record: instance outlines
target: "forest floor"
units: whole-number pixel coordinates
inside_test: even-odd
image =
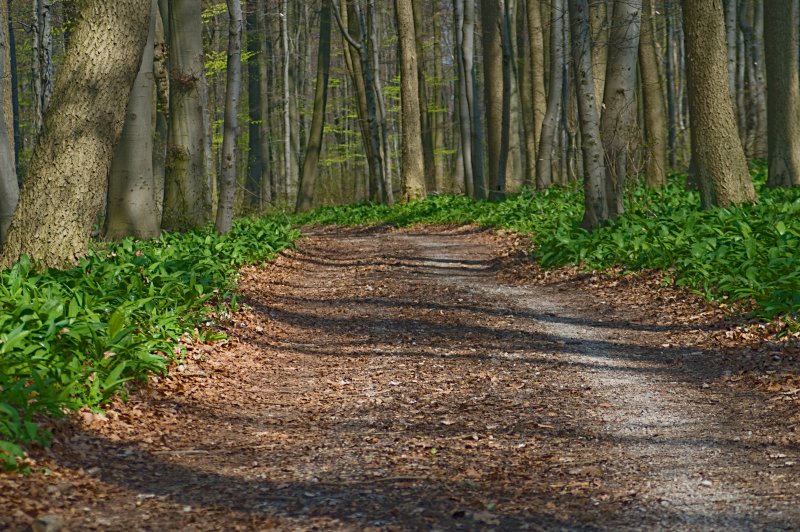
[[[411,229],[313,229],[297,248],[263,268],[245,268],[240,282],[244,310],[219,318],[230,340],[212,345],[190,345],[186,362],[98,416],[86,411],[54,425],[56,444],[33,455],[33,475],[0,475],[0,530],[119,530],[238,529],[329,530],[796,529],[800,522],[800,350],[792,340],[777,340],[762,326],[746,323],[723,305],[709,304],[684,290],[664,286],[657,274],[592,274],[566,269],[544,272],[523,257],[524,241],[477,229],[415,228]]]

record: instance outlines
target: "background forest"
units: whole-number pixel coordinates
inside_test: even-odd
[[[622,212],[626,180],[661,187],[669,172],[691,169],[698,185],[718,183],[703,195],[704,203],[725,205],[755,198],[752,192],[716,182],[744,171],[740,144],[748,160],[773,157],[771,185],[797,185],[800,150],[798,137],[797,2],[728,1],[724,3],[626,0],[617,2],[503,1],[302,2],[251,0],[243,2],[154,1],[149,26],[130,39],[148,39],[129,103],[125,128],[107,173],[109,186],[95,182],[89,210],[76,200],[74,210],[90,214],[99,234],[107,238],[156,236],[161,229],[183,230],[202,225],[219,215],[222,229],[234,215],[357,202],[417,198],[429,193],[462,193],[477,198],[498,197],[526,186],[541,189],[586,178],[587,207],[583,227],[592,228]],[[8,2],[4,94],[7,134],[0,138],[10,156],[3,162],[3,238],[16,202],[16,182],[24,183],[72,34],[92,2],[39,0]],[[85,246],[84,228],[61,229],[62,240],[78,241],[73,257]],[[36,250],[10,244],[8,265],[23,252],[36,257]],[[87,47],[102,42],[101,30],[93,29],[87,37]],[[693,93],[696,103],[695,152],[690,121]],[[118,84],[112,104],[117,107],[126,88]],[[728,94],[719,93],[726,73]],[[113,147],[114,127],[107,130]],[[722,112],[733,103],[733,115]]]

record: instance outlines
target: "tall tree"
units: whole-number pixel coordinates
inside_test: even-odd
[[[769,174],[768,185],[772,187],[800,186],[800,72],[798,62],[798,45],[800,34],[800,17],[797,0],[772,0],[764,4],[765,18],[765,43],[768,92],[768,132]]]
[[[52,81],[53,75],[52,6],[53,0],[33,0],[32,4],[34,23],[32,27],[33,32],[32,47],[34,132],[39,133],[43,123],[43,118],[52,95],[53,88]]]
[[[19,191],[16,168],[13,129],[13,121],[9,115],[13,110],[9,104],[11,99],[9,79],[10,62],[9,47],[9,27],[7,23],[7,4],[3,2],[0,6],[0,247],[4,243],[11,220],[18,201]]]
[[[550,187],[553,182],[553,158],[554,144],[561,114],[561,109],[563,96],[562,85],[564,80],[563,71],[563,66],[565,62],[565,55],[563,34],[566,11],[563,0],[552,0],[550,23],[550,66],[546,112],[545,111],[537,155],[537,188],[544,189]]]
[[[222,156],[222,169],[220,183],[220,189],[215,227],[217,233],[224,234],[230,231],[233,222],[237,180],[237,159],[236,150],[238,127],[238,107],[242,82],[242,67],[241,60],[243,25],[243,18],[240,0],[226,0],[229,17],[228,31],[226,89],[223,133]]]
[[[247,62],[248,133],[247,177],[245,181],[246,205],[251,208],[260,209],[261,197],[261,182],[263,177],[264,157],[261,135],[262,111],[262,97],[264,96],[260,77],[261,45],[263,34],[259,31],[258,22],[258,17],[264,15],[259,12],[259,6],[257,0],[246,0],[245,30],[244,35],[248,55],[250,58]],[[264,121],[268,119],[267,115],[263,117]]]
[[[608,49],[608,54],[603,103],[603,110],[601,114],[601,132],[606,160],[606,178],[605,182],[609,216],[612,218],[624,213],[624,190],[629,157],[639,140],[636,130],[636,121],[637,115],[636,96],[637,67],[641,14],[641,0],[623,0],[614,3]]]
[[[328,95],[328,86],[330,70],[331,36],[331,0],[322,0],[322,6],[320,12],[320,21],[319,44],[316,82],[314,104],[312,120],[301,177],[296,208],[299,213],[308,210],[313,206],[314,191],[319,172],[319,164],[323,138],[325,117]]]
[[[603,152],[596,100],[595,86],[593,76],[592,44],[589,21],[589,8],[587,0],[568,0],[571,40],[572,59],[577,91],[578,110],[582,140],[581,146],[584,171],[583,184],[585,199],[582,227],[588,230],[595,230],[608,219],[608,206],[606,201],[604,184],[605,170]]]
[[[505,189],[506,167],[508,152],[508,126],[506,110],[506,102],[510,96],[507,70],[504,64],[504,32],[507,12],[505,6],[505,0],[481,0],[481,20],[483,40],[484,80],[484,95],[486,118],[489,172],[489,185],[490,195],[501,195]]]
[[[400,47],[401,77],[402,135],[402,165],[401,169],[402,191],[402,201],[408,201],[424,197],[426,192],[425,183],[420,108],[416,39],[412,0],[395,0],[395,7]]]
[[[157,2],[153,0],[151,10],[150,27],[139,70],[130,93],[124,127],[115,151],[108,179],[108,194],[105,235],[109,239],[119,239],[129,236],[140,238],[151,238],[159,235],[160,219],[156,201],[156,190],[153,167],[153,157],[142,156],[153,152],[154,76],[153,72],[156,20],[159,16]]]
[[[744,152],[738,136],[732,101],[727,80],[727,61],[725,39],[724,15],[720,0],[684,0],[683,14],[687,69],[689,105],[692,121],[691,133],[692,160],[700,186],[702,203],[706,208],[715,205],[724,207],[745,202],[754,202],[756,198],[753,184],[749,174]]]
[[[663,81],[658,68],[658,55],[655,44],[655,28],[653,22],[651,0],[642,0],[642,27],[639,46],[639,66],[641,75],[646,147],[646,182],[649,187],[660,187],[666,183],[667,143],[666,135],[667,131],[666,111],[663,94]]]
[[[212,190],[210,181],[211,171],[207,155],[207,94],[203,58],[201,3],[195,0],[174,0],[169,3],[169,29],[168,33],[170,70],[170,113],[162,228],[171,231],[183,230],[202,225],[210,221]]]
[[[468,195],[481,198],[486,197],[483,168],[482,148],[479,131],[480,118],[477,113],[478,103],[475,97],[477,83],[475,78],[474,57],[474,45],[475,9],[474,0],[454,0],[455,46],[455,55],[457,63],[457,83],[459,127],[462,163],[464,170],[465,189]]]
[[[79,11],[68,49],[54,85],[53,97],[45,116],[42,132],[31,159],[25,184],[21,192],[19,205],[14,215],[0,264],[7,267],[25,253],[40,267],[62,267],[74,264],[88,250],[91,228],[101,207],[107,177],[117,140],[123,127],[128,94],[139,67],[147,36],[151,2],[147,0],[118,0],[112,3],[102,0],[85,0],[79,4]]]

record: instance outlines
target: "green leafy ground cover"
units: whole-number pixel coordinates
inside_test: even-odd
[[[0,467],[15,468],[23,454],[22,445],[35,442],[46,444],[49,435],[34,422],[40,414],[59,415],[66,411],[100,406],[116,394],[125,392],[125,383],[162,371],[182,355],[176,339],[195,330],[208,316],[209,303],[230,293],[237,267],[266,260],[290,245],[298,235],[285,219],[239,220],[230,234],[221,237],[209,229],[186,234],[166,234],[157,240],[145,242],[130,240],[96,248],[78,267],[65,271],[36,272],[25,259],[10,270],[0,273]]]
[[[656,269],[664,271],[676,284],[693,288],[710,298],[726,298],[754,304],[758,316],[767,320],[780,316],[795,320],[800,310],[800,190],[769,190],[764,187],[765,169],[757,168],[754,176],[760,192],[759,204],[727,209],[701,210],[698,193],[686,191],[685,177],[674,177],[663,190],[651,190],[641,187],[630,190],[625,216],[591,234],[579,227],[582,214],[582,193],[575,189],[553,189],[542,192],[525,191],[502,202],[483,202],[457,196],[436,196],[392,208],[368,204],[321,209],[295,218],[295,223],[352,225],[359,224],[384,224],[404,226],[422,223],[464,224],[476,223],[482,226],[507,229],[529,235],[534,245],[532,253],[545,268],[578,263],[591,270],[601,270],[619,266],[631,270]]]

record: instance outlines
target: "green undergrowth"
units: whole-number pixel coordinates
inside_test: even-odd
[[[796,325],[800,306],[800,190],[769,190],[764,187],[765,170],[758,166],[754,173],[760,196],[758,204],[726,209],[701,210],[698,193],[686,191],[685,177],[674,176],[663,190],[654,190],[638,187],[630,190],[625,215],[591,234],[579,227],[583,211],[581,192],[575,189],[553,189],[542,192],[525,191],[502,202],[473,201],[461,196],[436,196],[392,208],[368,204],[321,209],[294,219],[296,223],[353,225],[358,224],[386,224],[400,226],[435,223],[454,224],[475,223],[485,227],[501,228],[529,235],[533,242],[532,255],[547,269],[576,263],[591,271],[620,267],[631,270],[660,269],[678,285],[690,287],[710,298],[725,298],[754,304],[755,314],[762,319],[787,318]]]
[[[114,244],[99,246],[73,270],[36,272],[25,258],[11,269],[0,273],[0,467],[17,468],[25,443],[47,444],[49,434],[35,422],[41,414],[56,415],[86,407],[97,408],[126,390],[126,384],[166,370],[170,363],[183,356],[177,340],[184,334],[194,334],[210,340],[214,329],[198,327],[208,318],[210,306],[230,294],[237,267],[270,259],[298,236],[286,219],[239,220],[229,234],[220,237],[209,228],[185,234],[163,234],[158,240],[143,242],[130,239]]]

